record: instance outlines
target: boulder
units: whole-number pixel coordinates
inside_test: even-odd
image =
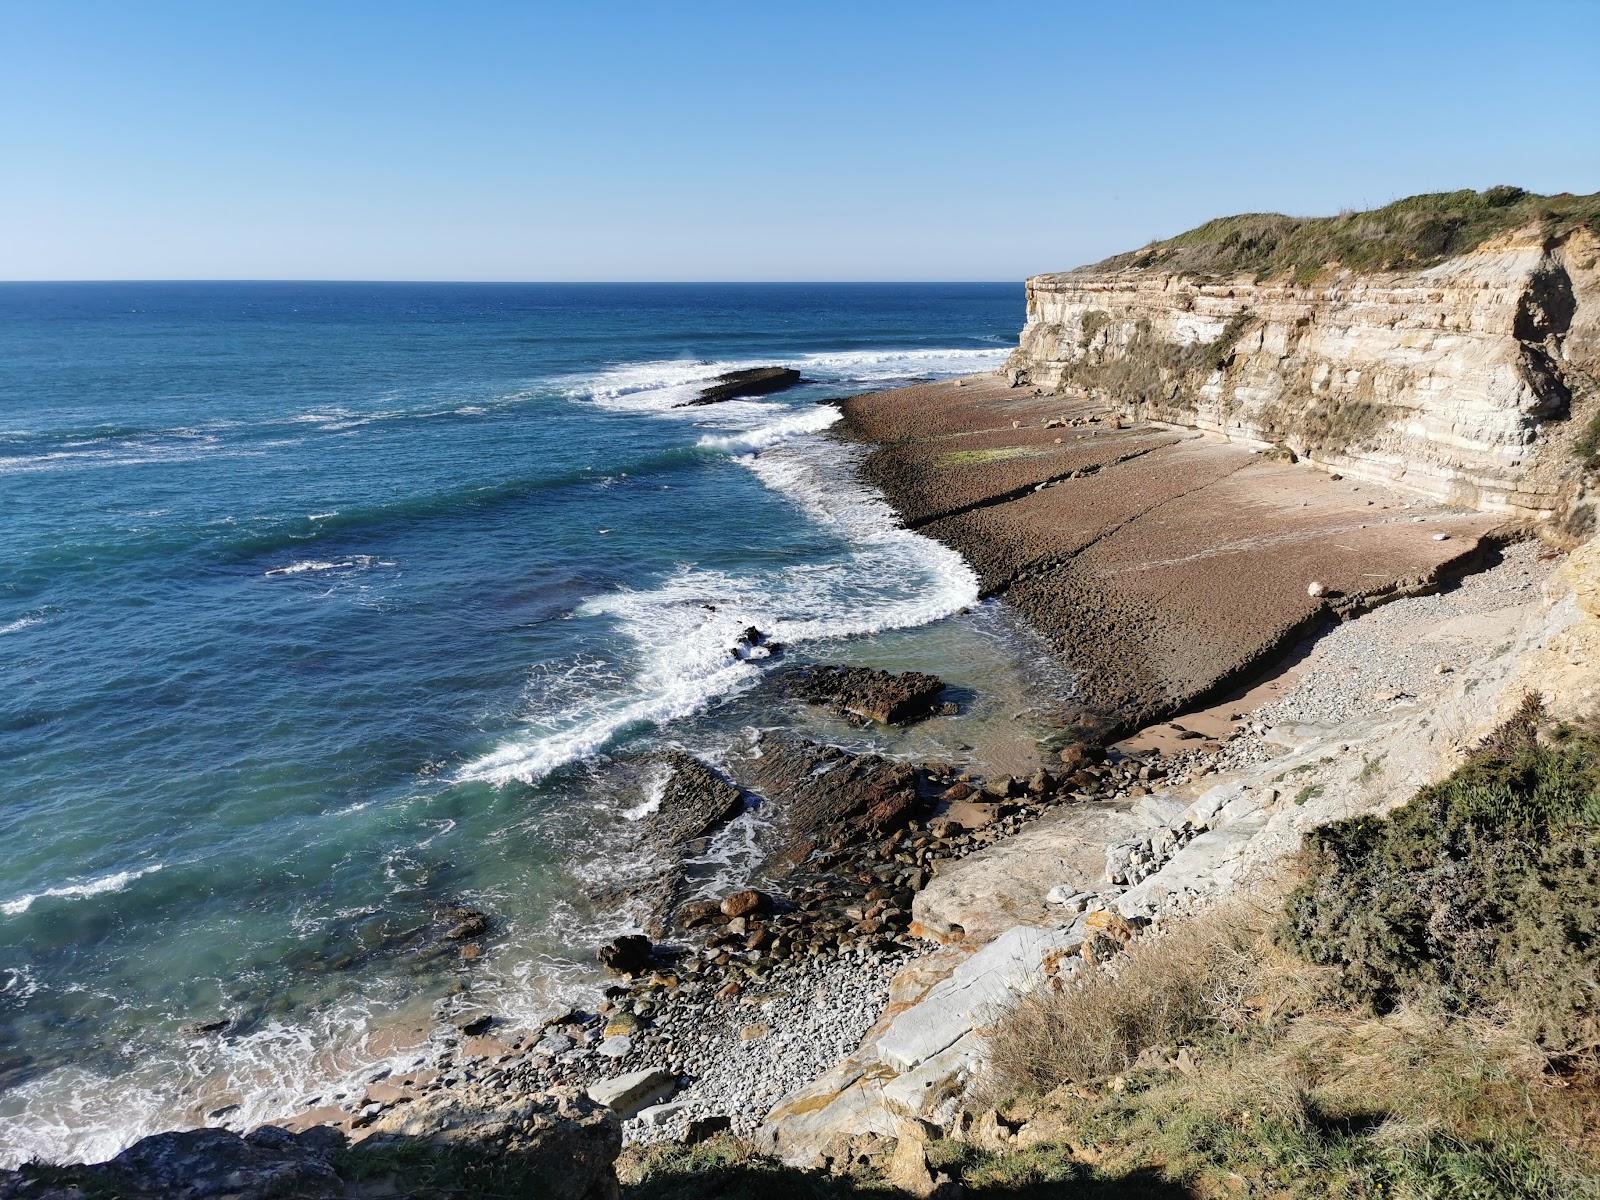
[[[449,940],[461,941],[480,937],[488,931],[489,923],[487,916],[479,910],[463,906],[451,906],[440,911],[440,918],[448,925],[444,935]]]
[[[693,399],[680,403],[677,408],[711,404],[742,396],[753,396],[769,394],[792,387],[802,381],[799,371],[792,368],[771,366],[731,371],[718,376]]]
[[[598,952],[599,961],[610,970],[629,976],[641,974],[650,967],[654,949],[649,938],[639,934],[630,934],[616,937],[601,947]]]
[[[937,699],[946,686],[939,677],[919,672],[892,673],[862,667],[812,666],[796,672],[789,682],[791,692],[805,700],[859,719],[894,725],[907,724],[927,717],[935,711]]]
[[[646,1108],[661,1103],[677,1089],[677,1077],[663,1068],[648,1068],[621,1076],[597,1082],[589,1087],[587,1094],[590,1099],[609,1108],[625,1120]]]
[[[757,889],[744,889],[724,897],[720,904],[720,911],[724,916],[735,919],[754,913],[771,911],[771,898]]]

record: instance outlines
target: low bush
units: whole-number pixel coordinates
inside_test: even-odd
[[[1340,997],[1381,1013],[1414,998],[1436,1000],[1451,1013],[1491,1010],[1518,1023],[1552,1052],[1567,1053],[1600,1045],[1600,742],[1585,732],[1554,743],[1541,740],[1542,711],[1531,701],[1446,781],[1427,787],[1387,817],[1364,816],[1323,826],[1306,839],[1312,873],[1286,903],[1285,941],[1312,962],[1336,968]]]
[[[1555,235],[1583,226],[1600,237],[1600,194],[1543,196],[1500,185],[1479,192],[1468,189],[1408,197],[1371,211],[1307,218],[1270,213],[1245,214],[1216,219],[1194,229],[1095,265],[1091,270],[1158,269],[1209,277],[1250,274],[1258,278],[1288,278],[1303,286],[1314,282],[1330,264],[1362,271],[1425,267],[1471,250],[1496,235],[1533,225]]]
[[[1257,1002],[1264,983],[1260,948],[1270,917],[1253,903],[1238,900],[1176,923],[1160,937],[1136,940],[1109,970],[1082,970],[1061,983],[1035,990],[1000,1023],[990,1041],[990,1078],[987,1086],[997,1097],[1012,1093],[1043,1092],[1064,1083],[1096,1080],[1129,1069],[1146,1048],[1193,1044],[1215,1034],[1245,1028],[1256,1019],[1246,1006]]]

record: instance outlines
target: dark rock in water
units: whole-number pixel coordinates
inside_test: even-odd
[[[783,643],[770,640],[761,630],[754,626],[749,626],[743,631],[730,649],[730,653],[733,657],[748,660],[774,657],[784,649]]]
[[[810,702],[829,707],[848,715],[885,724],[906,724],[932,715],[937,698],[946,686],[938,677],[918,672],[896,674],[862,667],[814,666],[796,672],[790,683],[791,692]]]
[[[653,954],[653,947],[650,938],[637,934],[619,936],[601,947],[598,953],[599,961],[609,969],[624,975],[638,975],[649,969]]]
[[[450,940],[461,941],[480,937],[488,931],[489,925],[487,915],[477,910],[462,906],[452,906],[441,911],[440,916],[449,926],[443,935]]]
[[[854,754],[783,732],[763,734],[759,742],[761,756],[751,763],[752,776],[761,792],[774,801],[786,844],[779,856],[783,863],[793,867],[818,848],[842,848],[891,833],[905,825],[919,803],[918,771],[910,765],[872,754]]]
[[[698,759],[678,751],[669,751],[659,756],[669,769],[658,809],[647,819],[647,831],[653,845],[677,847],[706,836],[743,810],[742,790]]]
[[[179,1028],[179,1035],[189,1038],[197,1038],[224,1031],[229,1027],[230,1021],[224,1017],[215,1019],[188,1023]]]
[[[680,403],[677,407],[706,405],[742,396],[765,395],[786,389],[799,383],[801,378],[799,371],[784,367],[762,367],[729,372],[719,376],[694,399]]]
[[[465,1036],[475,1036],[486,1031],[493,1023],[493,1018],[490,1014],[480,1011],[467,1011],[451,1014],[450,1023]]]

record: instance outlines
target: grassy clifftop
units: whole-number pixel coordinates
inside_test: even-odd
[[[1366,272],[1426,267],[1471,250],[1494,236],[1535,224],[1556,235],[1583,226],[1600,238],[1600,193],[1541,195],[1502,185],[1479,192],[1468,189],[1408,197],[1374,210],[1323,217],[1295,217],[1272,213],[1253,213],[1214,219],[1192,230],[1078,270],[1098,272],[1155,269],[1211,278],[1249,274],[1259,279],[1291,278],[1307,284],[1332,265]]]

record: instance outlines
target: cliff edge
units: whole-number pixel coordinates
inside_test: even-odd
[[[1510,187],[1413,197],[1374,211],[1317,219],[1255,214],[1220,219],[1168,240],[1082,268],[1027,280],[1027,324],[1006,369],[1011,383],[1109,403],[1135,418],[1212,432],[1256,448],[1275,448],[1353,477],[1398,484],[1463,508],[1574,521],[1584,533],[1594,516],[1579,497],[1600,416],[1600,195],[1539,197]]]

